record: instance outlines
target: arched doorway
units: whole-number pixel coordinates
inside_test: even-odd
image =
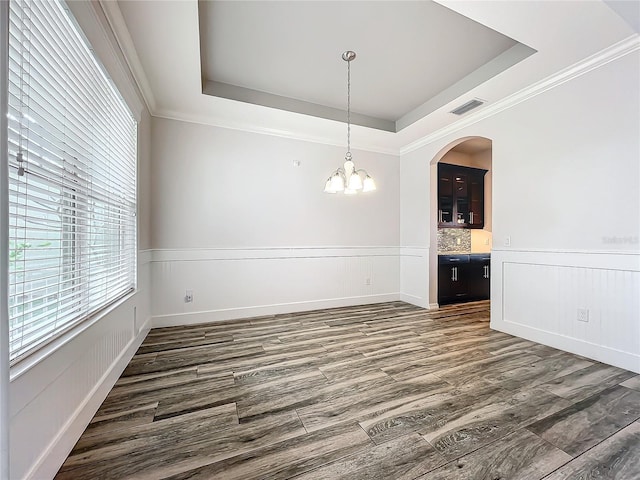
[[[470,254],[489,254],[492,246],[492,209],[493,205],[492,184],[493,169],[492,154],[492,141],[488,138],[477,136],[459,138],[445,146],[430,162],[430,238],[429,307],[436,307],[443,298],[439,283],[439,255]],[[467,211],[459,214],[456,220],[449,217],[443,219],[439,203],[438,191],[440,180],[438,167],[441,163],[463,168],[483,175],[482,179],[483,197],[482,201],[483,211],[481,222],[476,219],[474,225],[472,214]],[[476,300],[477,296],[461,293],[455,301]]]

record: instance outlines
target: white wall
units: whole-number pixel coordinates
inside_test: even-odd
[[[472,155],[471,162],[479,168],[481,168],[488,170],[484,178],[484,203],[485,207],[484,218],[484,224],[483,231],[492,232],[492,210],[493,206],[492,199],[492,186],[493,182],[492,165],[492,150],[490,149]]]
[[[331,173],[344,162],[345,148],[154,117],[153,121],[152,218],[152,261],[154,325],[167,325],[388,300],[399,298],[399,157],[357,150],[353,152],[356,166],[367,170],[377,182],[377,192],[351,196],[323,194],[324,183]],[[186,305],[184,298],[186,289],[192,290],[194,301]]]
[[[436,181],[437,176],[436,166],[430,166],[429,160],[425,161],[423,151],[417,150],[401,157],[400,228],[402,258],[401,262],[401,291],[403,295],[403,300],[426,308],[430,307],[430,287],[433,288],[429,281],[429,255],[431,250],[437,250],[435,245],[436,239],[433,235],[433,245],[430,245],[430,218],[437,218],[437,211],[431,211],[430,202],[430,180]],[[437,297],[432,303],[436,303]]]
[[[493,176],[492,327],[640,372],[640,298],[638,294],[640,270],[640,170],[639,55],[635,51],[446,137],[401,156],[401,240],[403,246],[428,247],[430,240],[428,226],[430,221],[425,203],[433,184],[429,162],[459,137],[482,136],[493,141]],[[576,323],[577,308],[589,308],[589,323]],[[402,283],[411,281],[402,270]],[[507,236],[511,241],[510,247],[503,246]]]
[[[0,196],[1,200],[0,205],[0,478],[8,478],[9,474],[9,357],[8,284],[8,202],[4,200],[8,198],[8,167],[7,154],[8,150],[7,137],[8,85],[8,39],[9,9],[8,2],[0,2],[0,30],[2,34],[0,38]]]
[[[10,474],[0,472],[0,478],[21,479],[25,478],[42,479],[53,478],[149,329],[151,313],[150,300],[150,169],[150,116],[142,103],[118,48],[109,34],[108,26],[98,4],[87,2],[70,2],[69,6],[130,107],[139,119],[138,206],[138,284],[135,292],[92,320],[59,339],[54,350],[52,344],[11,368],[11,381],[8,386],[9,406]],[[8,423],[2,422],[5,429]]]

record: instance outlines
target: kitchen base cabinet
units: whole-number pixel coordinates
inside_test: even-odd
[[[439,265],[438,279],[439,289],[439,303],[451,303],[464,301],[468,296],[468,283],[463,265]]]
[[[442,305],[469,301],[489,299],[490,291],[490,254],[476,254],[464,255],[439,255],[438,278],[438,303]]]
[[[469,298],[471,300],[482,300],[490,298],[490,255],[470,255],[469,272],[468,276],[470,280],[468,288]]]

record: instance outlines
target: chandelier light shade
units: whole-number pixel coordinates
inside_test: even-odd
[[[360,192],[364,193],[376,190],[376,186],[374,180],[365,170],[356,168],[350,150],[350,132],[351,128],[350,117],[350,91],[351,87],[350,74],[350,64],[356,57],[356,53],[352,51],[345,51],[342,55],[342,59],[347,62],[347,150],[343,166],[334,171],[327,180],[325,185],[324,192],[333,194],[341,192],[347,195],[354,195]]]

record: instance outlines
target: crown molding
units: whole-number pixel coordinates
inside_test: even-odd
[[[345,142],[337,142],[334,138],[327,136],[303,134],[302,133],[259,126],[249,123],[231,121],[207,115],[190,114],[173,110],[165,109],[159,109],[152,113],[154,117],[228,129],[272,136],[289,139],[340,147],[346,147]],[[352,150],[359,150],[396,156],[399,156],[399,149],[386,146],[362,143],[356,143],[352,141]]]
[[[99,0],[99,4],[102,9],[129,69],[141,93],[147,108],[152,115],[156,108],[156,100],[143,67],[139,58],[132,39],[121,11],[118,6],[118,2],[103,0]]]
[[[640,34],[634,34],[570,66],[492,104],[486,106],[481,110],[474,112],[455,122],[434,131],[416,140],[399,147],[369,143],[354,144],[354,149],[397,156],[409,153],[433,142],[446,137],[514,106],[624,56],[640,49]],[[135,47],[117,2],[98,0],[103,10],[117,43],[140,90],[150,114],[156,117],[229,129],[321,144],[343,147],[344,143],[329,135],[316,135],[266,127],[246,122],[240,122],[204,114],[184,112],[159,107],[156,101],[148,80],[136,51]],[[388,133],[392,138],[398,134]]]
[[[527,100],[613,61],[640,49],[640,35],[635,34],[554,74],[480,110],[454,123],[435,131],[430,134],[400,148],[400,154],[403,155],[443,138],[460,130],[499,113]]]
[[[635,34],[619,42],[511,95],[461,119],[399,148],[365,143],[354,145],[354,149],[397,156],[406,154],[488,118],[593,70],[624,56],[640,49],[640,35]],[[303,134],[291,131],[275,129],[243,122],[232,122],[226,119],[212,117],[208,115],[195,115],[172,110],[162,109],[151,112],[153,116],[167,119],[187,122],[290,139],[343,147],[345,145],[328,136]]]

